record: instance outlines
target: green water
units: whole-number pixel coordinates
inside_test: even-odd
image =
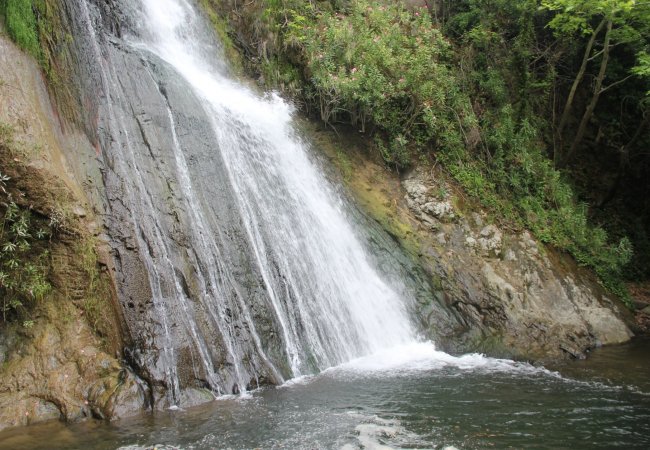
[[[300,380],[288,386],[261,390],[244,399],[225,399],[187,411],[167,411],[110,424],[94,422],[65,426],[59,423],[31,427],[0,433],[0,448],[42,449],[61,448],[98,449],[157,447],[200,449],[225,448],[280,448],[295,449],[346,448],[444,448],[448,446],[467,449],[502,448],[578,449],[583,448],[650,448],[650,373],[648,341],[637,341],[629,345],[596,351],[589,360],[567,363],[555,368],[563,374],[529,366],[470,357],[456,360],[437,356],[415,357],[416,361],[387,363],[384,357],[327,371],[319,376]]]

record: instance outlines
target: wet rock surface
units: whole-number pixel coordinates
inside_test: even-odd
[[[142,411],[145,404],[145,391],[133,374],[114,357],[106,353],[85,320],[80,310],[64,298],[58,297],[59,304],[51,302],[39,309],[39,316],[30,330],[12,328],[4,331],[3,336],[14,335],[18,341],[3,352],[4,363],[0,378],[0,429],[10,426],[24,425],[56,419],[74,421],[86,418],[116,419]]]
[[[43,321],[26,335],[17,332],[0,334],[0,360],[9,366],[0,383],[0,426],[52,419],[111,418],[127,416],[143,408],[164,408],[180,403],[187,407],[212,400],[211,392],[236,393],[245,387],[277,383],[290,374],[285,347],[251,248],[210,129],[210,119],[189,86],[155,55],[128,45],[121,37],[129,34],[133,5],[116,0],[106,2],[62,1],[64,15],[75,38],[69,45],[75,61],[73,73],[79,103],[85,110],[83,134],[72,130],[46,139],[35,135],[34,140],[66,141],[66,148],[52,155],[56,166],[72,180],[69,188],[90,201],[71,210],[80,221],[103,217],[96,225],[98,237],[107,247],[100,260],[114,279],[125,328],[117,355],[123,355],[129,367],[103,349],[77,308],[43,309]],[[352,209],[378,267],[401,276],[389,281],[396,290],[412,298],[411,312],[420,324],[422,333],[450,351],[483,351],[489,354],[537,360],[584,356],[591,347],[627,341],[631,335],[618,304],[569,259],[537,244],[528,233],[505,232],[480,212],[465,215],[451,186],[434,172],[413,172],[401,184],[365,160],[350,184],[365,213]],[[1,54],[6,54],[30,75],[16,78],[39,80],[37,67],[2,41]],[[53,128],[52,105],[38,103],[39,127]],[[183,170],[196,183],[198,193],[191,204],[179,180]],[[31,103],[47,98],[45,87],[34,80],[36,88],[22,91],[36,93]],[[205,228],[196,227],[198,209],[210,212]],[[9,114],[19,115],[20,104],[2,102]],[[275,283],[281,292],[286,283],[277,269]],[[176,145],[193,150],[180,159]]]
[[[257,271],[226,174],[220,163],[208,117],[190,88],[153,54],[138,53],[118,43],[109,45],[111,77],[122,90],[113,94],[117,101],[105,106],[105,132],[100,137],[105,153],[106,169],[104,175],[108,204],[107,226],[114,258],[120,299],[134,343],[131,360],[141,375],[153,386],[155,406],[163,408],[194,396],[182,390],[207,387],[229,395],[241,376],[254,385],[257,380],[281,381],[281,377],[263,358],[250,330],[256,324],[267,323],[269,330],[278,329],[266,300],[261,276]],[[285,359],[277,334],[262,334],[264,351],[279,360]],[[194,183],[195,203],[189,201],[179,172],[185,170]],[[247,355],[246,375],[235,373],[236,360],[243,354]],[[199,228],[197,211],[209,211],[209,229]],[[191,154],[178,155],[181,149],[191,149]]]
[[[66,157],[66,151],[94,152],[93,146],[79,133],[64,132],[51,104],[39,69],[34,61],[19,50],[4,37],[0,35],[0,65],[5,68],[0,76],[0,121],[13,126],[18,153],[8,161],[6,152],[0,155],[2,173],[9,176],[8,188],[18,194],[18,202],[30,207],[35,214],[66,219],[62,229],[51,239],[49,248],[51,265],[48,281],[53,289],[30,312],[30,327],[17,323],[3,323],[0,329],[0,429],[58,419],[73,421],[91,417],[111,419],[127,416],[142,410],[146,404],[144,387],[120,360],[123,338],[119,314],[115,313],[108,275],[98,267],[98,278],[90,279],[89,270],[79,252],[83,242],[92,242],[91,234],[98,228],[83,195],[83,189]],[[87,314],[90,300],[101,323],[91,320]],[[90,291],[90,283],[105,283],[106,291]],[[79,158],[79,168],[83,168],[84,160]]]
[[[103,215],[105,229],[101,235],[109,247],[108,263],[113,273],[129,339],[124,355],[136,373],[147,383],[153,408],[165,408],[181,403],[195,404],[213,399],[205,394],[205,389],[224,394],[269,383],[279,383],[290,374],[286,364],[285,347],[248,239],[228,177],[220,158],[209,116],[190,86],[157,56],[122,39],[135,33],[130,24],[138,18],[137,6],[122,1],[100,2],[66,2],[75,43],[70,50],[82,66],[93,70],[77,70],[74,81],[83,103],[90,104],[89,111],[96,111],[95,122],[89,121],[87,134],[96,137],[97,158],[95,162],[101,174],[98,200],[94,206]],[[193,187],[190,193],[182,177],[191,178]]]
[[[509,357],[539,362],[585,357],[591,348],[625,342],[633,336],[631,329],[632,317],[622,303],[605,292],[590,272],[577,266],[572,259],[540,244],[526,231],[511,231],[503,229],[484,212],[467,208],[465,197],[440,170],[417,170],[399,179],[374,161],[364,143],[351,136],[335,137],[326,132],[319,132],[321,149],[337,165],[340,157],[336,150],[340,146],[350,150],[345,165],[353,167],[354,177],[344,181],[352,195],[369,217],[390,234],[398,248],[392,255],[409,253],[412,266],[403,265],[405,271],[417,275],[420,285],[429,284],[422,290],[413,315],[421,322],[422,333],[433,339],[442,349],[456,353],[478,351],[493,356]]]

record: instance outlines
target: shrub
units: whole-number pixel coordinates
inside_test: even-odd
[[[434,137],[449,126],[448,121],[454,120],[451,108],[453,95],[457,93],[454,77],[449,68],[450,45],[432,24],[426,11],[410,13],[399,3],[388,3],[360,0],[350,3],[346,14],[304,6],[301,10],[290,9],[285,13],[289,19],[284,36],[285,46],[300,50],[304,60],[304,69],[314,101],[318,106],[322,120],[329,122],[347,121],[364,132],[370,126],[381,135],[383,141],[378,147],[385,160],[399,167],[409,165],[412,152],[432,143]]]
[[[43,297],[51,288],[47,278],[49,267],[49,241],[51,230],[47,218],[41,218],[33,215],[29,208],[19,205],[15,199],[14,194],[21,195],[20,192],[12,194],[8,185],[11,181],[7,175],[0,173],[0,306],[3,322],[24,318],[29,306]],[[0,154],[12,159],[16,144],[12,127],[0,122]],[[23,323],[26,327],[32,322],[26,319]]]
[[[2,321],[6,322],[20,316],[32,302],[40,300],[50,289],[50,285],[47,280],[48,260],[49,253],[45,241],[49,238],[50,234],[47,224],[42,221],[34,220],[30,211],[17,205],[10,194],[6,190],[7,176],[0,174],[0,189],[4,201],[0,205],[0,210],[2,214],[0,218],[0,291],[2,315]],[[30,320],[26,320],[24,324],[29,324]]]

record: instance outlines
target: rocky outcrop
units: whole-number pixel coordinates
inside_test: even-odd
[[[114,419],[130,415],[142,410],[147,401],[144,390],[135,376],[114,357],[106,352],[103,345],[86,321],[83,310],[56,292],[55,296],[39,306],[34,326],[26,330],[19,325],[4,330],[0,336],[0,361],[4,364],[0,374],[0,429],[10,426],[31,424],[54,419],[72,421],[88,418]]]
[[[86,417],[115,418],[133,414],[143,409],[148,401],[146,389],[120,359],[124,340],[120,317],[115,308],[115,298],[105,260],[102,266],[96,259],[102,248],[95,248],[95,238],[99,225],[84,195],[85,188],[77,180],[92,184],[92,176],[78,177],[66,156],[66,152],[77,153],[76,168],[82,170],[87,162],[82,156],[96,151],[83,135],[70,129],[65,131],[51,104],[39,69],[34,61],[19,50],[4,37],[0,35],[0,64],[3,68],[0,78],[0,122],[11,126],[15,133],[15,148],[0,147],[0,165],[3,174],[10,177],[7,187],[20,205],[51,221],[62,221],[63,228],[49,242],[50,271],[47,277],[52,291],[31,308],[29,328],[21,323],[0,323],[0,429],[10,426],[29,424],[53,419],[76,420]]]
[[[401,247],[411,254],[419,269],[424,270],[435,292],[428,300],[418,299],[418,315],[424,331],[444,349],[454,352],[480,351],[488,354],[537,361],[585,357],[589,350],[598,346],[627,342],[633,335],[630,326],[631,316],[621,302],[606,292],[591,272],[577,266],[571,258],[539,243],[526,230],[512,230],[505,228],[469,200],[439,168],[415,170],[401,179],[373,161],[370,151],[363,140],[344,135],[341,139],[322,131],[316,133],[321,148],[335,164],[355,175],[343,178],[351,193],[370,217],[391,234]],[[441,320],[439,314],[432,314],[442,308],[452,320]],[[348,149],[343,163],[340,148]]]
[[[432,230],[433,238],[425,238],[423,249],[425,265],[433,277],[440,278],[449,306],[461,312],[468,330],[461,335],[465,347],[534,360],[550,359],[565,356],[582,358],[589,349],[602,345],[617,344],[628,341],[633,334],[621,317],[620,303],[604,292],[591,275],[577,267],[569,258],[541,245],[526,231],[505,231],[490,220],[483,211],[474,211],[467,217],[451,204],[456,202],[451,189],[440,172],[415,171],[401,183],[406,193],[405,199],[410,211],[418,220],[420,229]]]
[[[628,285],[631,295],[634,301],[635,321],[640,332],[646,335],[650,334],[650,282],[643,282],[639,283],[633,283]]]

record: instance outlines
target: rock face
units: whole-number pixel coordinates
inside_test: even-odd
[[[25,141],[43,146],[43,154],[34,160],[33,167],[58,176],[74,201],[70,210],[77,221],[91,227],[103,245],[99,260],[114,281],[119,308],[108,323],[115,334],[105,346],[83,313],[83,293],[61,306],[57,303],[44,304],[33,330],[7,329],[0,332],[0,427],[57,418],[73,420],[85,417],[111,418],[127,416],[144,408],[195,405],[214,398],[207,388],[224,393],[238,393],[243,387],[278,382],[290,374],[285,347],[275,315],[270,310],[268,296],[240,215],[211,130],[210,117],[188,85],[152,52],[128,45],[122,38],[137,15],[136,6],[126,1],[61,0],[61,15],[74,38],[63,43],[75,64],[70,71],[78,102],[85,111],[79,127],[61,127],[35,64],[0,37],[0,64],[6,68],[0,88],[0,118],[19,125]],[[631,335],[614,300],[609,298],[587,273],[578,269],[566,258],[540,246],[526,232],[514,234],[501,229],[479,212],[468,215],[457,205],[458,197],[442,177],[416,171],[401,184],[365,160],[350,183],[366,212],[357,218],[377,266],[402,278],[393,281],[415,295],[412,314],[419,319],[422,333],[450,351],[483,351],[490,354],[538,360],[569,356],[581,358],[590,347],[627,341]],[[191,203],[180,176],[192,178],[197,193]],[[61,242],[60,253],[74,266],[71,242]],[[273,282],[281,293],[287,285],[278,268]],[[63,302],[66,276],[55,276]],[[200,226],[197,211],[208,211],[210,219]],[[179,155],[179,147],[192,150]],[[394,184],[381,190],[381,183]]]
[[[550,359],[565,356],[583,358],[588,349],[602,345],[623,343],[630,339],[632,333],[621,317],[620,304],[605,294],[587,273],[578,269],[568,256],[559,255],[537,243],[528,232],[508,233],[491,223],[479,212],[472,213],[468,219],[457,213],[452,205],[454,199],[442,176],[438,177],[417,170],[402,182],[408,207],[419,223],[419,227],[434,235],[423,238],[422,250],[424,266],[434,278],[439,280],[449,306],[459,312],[467,330],[461,333],[461,348],[482,350],[487,352],[536,360]],[[435,322],[428,325],[435,328]]]
[[[621,301],[607,294],[591,272],[577,266],[571,257],[539,244],[527,231],[507,231],[491,220],[485,212],[468,206],[466,195],[451,182],[442,170],[419,169],[400,178],[373,160],[372,151],[364,141],[355,136],[339,132],[340,136],[309,126],[308,131],[318,147],[344,175],[345,171],[354,173],[353,177],[340,177],[339,181],[343,183],[375,227],[388,231],[398,249],[392,250],[392,255],[410,254],[410,263],[402,263],[403,276],[428,287],[418,292],[415,314],[421,324],[422,332],[444,350],[456,353],[478,351],[490,355],[541,362],[567,358],[583,358],[594,347],[627,342],[632,336],[633,318]],[[341,162],[341,148],[345,148],[347,157]],[[382,254],[376,247],[372,253]]]
[[[0,336],[0,358],[4,364],[0,377],[0,429],[10,426],[25,425],[55,419],[73,421],[85,418],[117,419],[142,411],[148,400],[145,396],[145,390],[137,378],[114,357],[102,350],[101,344],[86,322],[80,309],[57,295],[59,303],[49,302],[39,308],[39,316],[33,327],[28,330],[15,328],[6,330]]]
[[[82,244],[89,244],[88,252],[93,253],[91,232],[98,226],[89,215],[83,191],[66,159],[66,151],[77,151],[86,148],[88,152],[94,152],[93,146],[79,133],[64,133],[51,105],[39,69],[34,61],[21,52],[4,37],[0,35],[0,64],[3,68],[0,86],[0,122],[13,126],[19,151],[18,155],[9,155],[7,148],[1,147],[0,164],[3,174],[11,177],[9,189],[15,189],[23,194],[17,199],[38,214],[53,217],[69,210],[65,231],[52,238],[50,245],[51,270],[48,277],[53,290],[31,310],[32,327],[27,328],[19,324],[0,324],[0,429],[54,419],[77,420],[85,417],[118,418],[141,411],[148,402],[146,390],[130,370],[119,360],[124,343],[119,315],[114,308],[114,298],[107,273],[100,270],[94,259],[87,261],[79,254]],[[100,292],[89,287],[92,282],[107,288]],[[96,323],[88,317],[91,305],[95,314]],[[90,271],[98,273],[93,280]]]
[[[215,141],[209,116],[190,86],[164,62],[149,50],[137,48],[122,40],[121,32],[138,33],[128,25],[141,14],[131,2],[65,2],[71,12],[70,21],[76,44],[71,50],[83,66],[95,70],[79,73],[75,83],[97,114],[91,133],[97,137],[98,163],[102,173],[100,209],[104,215],[105,238],[109,247],[118,296],[132,344],[125,349],[126,357],[151,390],[154,407],[162,408],[178,404],[188,406],[215,398],[204,393],[206,388],[229,394],[248,386],[280,382],[287,373],[280,365],[278,370],[269,362],[286,360],[275,316],[269,309],[261,275],[255,268],[255,256],[249,248],[245,229]],[[256,337],[255,325],[269,331]],[[205,211],[210,217],[204,221],[199,217]],[[193,181],[193,187],[188,187],[184,177]]]

